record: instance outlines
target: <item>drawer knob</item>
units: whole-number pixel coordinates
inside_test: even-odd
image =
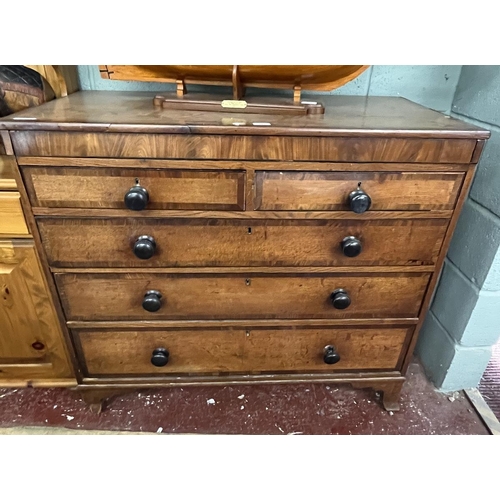
[[[330,365],[338,363],[340,360],[340,355],[336,352],[336,348],[332,345],[328,345],[324,347],[323,354],[323,359],[325,363]]]
[[[346,309],[351,304],[351,300],[347,292],[343,289],[338,289],[333,291],[330,297],[333,307],[337,309]]]
[[[159,291],[153,290],[148,290],[145,295],[142,303],[142,307],[149,312],[154,312],[158,311],[161,307],[161,301],[162,295]]]
[[[169,352],[167,349],[163,348],[155,348],[152,354],[151,361],[151,362],[154,366],[158,367],[162,367],[167,365],[169,360]]]
[[[344,255],[348,257],[355,257],[360,254],[362,250],[362,246],[360,240],[353,236],[348,236],[343,239],[341,243],[341,247]]]
[[[136,256],[141,259],[147,259],[151,258],[154,254],[156,249],[156,243],[153,237],[145,235],[138,237],[134,245],[133,251]]]
[[[147,190],[143,187],[139,185],[138,181],[136,181],[136,185],[129,189],[129,191],[125,195],[124,200],[125,204],[128,209],[136,211],[140,211],[145,209],[149,201],[149,195]]]
[[[369,209],[371,205],[371,198],[366,192],[361,189],[361,182],[360,182],[357,189],[349,194],[349,200],[350,208],[353,212],[358,213],[363,213]]]

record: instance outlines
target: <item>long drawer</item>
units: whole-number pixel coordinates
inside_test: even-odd
[[[359,187],[371,197],[370,211],[407,210],[448,210],[453,209],[464,177],[463,173],[372,172],[294,172],[258,171],[256,175],[256,197],[255,206],[260,210],[307,210],[311,211],[328,210],[349,210],[349,194]]]
[[[284,160],[368,162],[470,163],[476,143],[476,139],[454,139],[401,137],[294,137],[259,135],[220,135],[198,134],[113,133],[38,131],[19,131],[10,132],[15,153],[18,157],[31,156],[101,158],[160,158],[183,159],[209,159]],[[183,125],[183,132],[188,132]]]
[[[110,219],[46,218],[38,218],[38,226],[49,261],[55,267],[192,267],[215,266],[348,266],[371,265],[431,265],[435,263],[448,225],[447,219],[377,220],[364,221],[346,220],[335,221],[327,220],[311,221],[172,219]],[[138,238],[145,235],[152,237],[155,243],[154,255],[148,259],[138,258],[133,251]]]
[[[279,372],[293,371],[322,372],[357,370],[393,370],[398,368],[403,346],[412,328],[369,328],[353,327],[349,328],[330,327],[324,328],[223,330],[123,331],[77,330],[72,331],[80,344],[84,365],[88,376],[113,375],[157,375],[173,373],[186,374],[192,373]],[[333,347],[329,350],[341,359],[334,364],[325,364],[325,356],[328,352],[327,346]],[[151,362],[156,349],[156,363],[165,366],[156,366]]]
[[[239,171],[184,169],[154,169],[140,168],[136,169],[55,167],[50,168],[32,167],[23,167],[23,175],[32,206],[37,207],[90,208],[103,208],[126,209],[124,198],[128,191],[138,183],[147,191],[149,199],[146,209],[244,210],[245,172]],[[130,214],[135,213],[127,209]]]
[[[68,320],[115,320],[119,321],[157,319],[231,319],[342,318],[416,318],[430,278],[429,273],[406,273],[370,275],[346,274],[297,274],[289,275],[263,274],[212,274],[106,273],[100,274],[64,273],[55,275],[62,303]]]

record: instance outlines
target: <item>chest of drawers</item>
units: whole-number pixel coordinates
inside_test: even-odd
[[[152,108],[152,96],[140,93],[80,92],[2,121],[16,159],[25,214],[40,251],[78,377],[78,389],[97,410],[103,398],[127,390],[184,384],[229,384],[307,382],[347,383],[382,391],[385,409],[398,410],[399,391],[461,208],[488,132],[399,98],[325,97],[326,114],[298,117],[189,112]]]

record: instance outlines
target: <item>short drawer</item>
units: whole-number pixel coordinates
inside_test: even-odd
[[[433,265],[436,261],[449,221],[445,219],[375,220],[248,220],[166,219],[132,218],[120,219],[72,218],[52,218],[38,217],[37,222],[49,263],[57,267],[181,267],[225,266],[349,266],[372,265]],[[155,244],[153,256],[147,259],[138,258],[133,251],[140,236],[149,236]]]
[[[234,171],[182,169],[112,168],[32,167],[23,167],[23,174],[25,183],[33,207],[96,208],[124,209],[133,214],[134,210],[128,210],[124,201],[126,195],[137,183],[147,191],[148,201],[145,210],[152,209],[244,210],[245,175],[244,171]]]
[[[368,275],[354,275],[345,273],[305,274],[282,275],[274,274],[204,274],[116,273],[57,273],[55,276],[64,310],[68,320],[119,320],[178,319],[211,319],[362,318],[416,318],[430,278],[429,273],[407,273]]]
[[[27,235],[29,232],[24,216],[20,200],[20,195],[18,192],[0,191],[0,235]]]
[[[258,210],[270,210],[351,211],[349,195],[359,187],[371,198],[370,211],[406,211],[453,210],[464,177],[464,173],[367,172],[326,172],[258,171],[256,175],[256,192],[255,205]]]
[[[141,375],[220,373],[284,372],[288,371],[323,372],[359,370],[397,370],[404,344],[413,327],[407,328],[348,328],[328,327],[324,328],[221,330],[106,331],[92,330],[77,330],[73,332],[80,344],[84,364],[88,376],[112,375]],[[324,355],[333,351],[339,359],[335,364],[326,364]],[[154,365],[151,358],[156,350],[155,363],[163,366]]]

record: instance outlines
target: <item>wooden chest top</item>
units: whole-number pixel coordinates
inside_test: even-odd
[[[17,130],[166,133],[173,134],[283,135],[288,136],[351,136],[476,139],[486,139],[490,135],[488,131],[444,115],[399,97],[373,97],[321,95],[316,98],[325,105],[325,114],[300,116],[244,114],[235,113],[165,110],[154,106],[152,101],[155,94],[147,92],[120,92],[82,91],[35,108],[28,109],[2,119],[0,123],[0,129]]]

